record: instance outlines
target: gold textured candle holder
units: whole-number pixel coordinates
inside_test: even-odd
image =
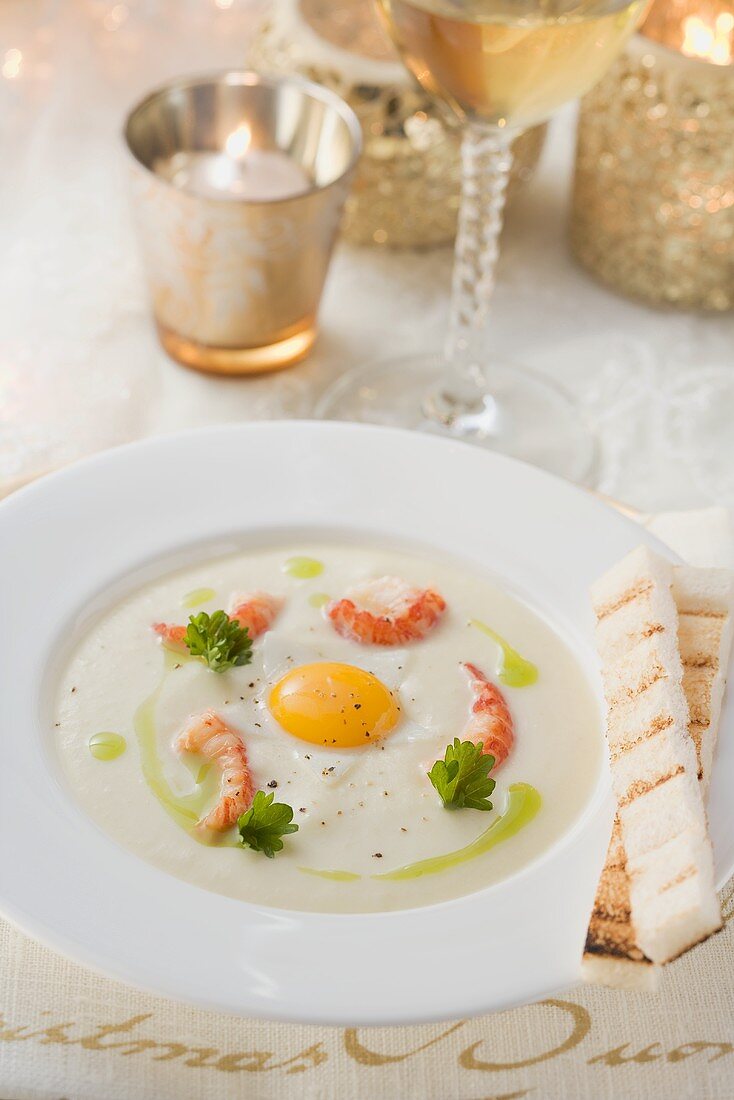
[[[428,247],[449,242],[455,236],[460,195],[460,134],[448,125],[430,98],[413,82],[384,31],[373,3],[368,0],[280,0],[269,9],[249,59],[257,68],[275,72],[297,72],[334,90],[355,110],[362,128],[364,147],[346,206],[343,235],[353,243],[395,247]],[[519,136],[513,147],[514,159],[509,196],[532,174],[542,150],[546,128],[540,125]]]
[[[165,350],[180,363],[200,370],[226,374],[244,374],[277,370],[305,357],[316,336],[319,303],[361,139],[359,125],[352,111],[334,93],[301,79],[266,77],[250,72],[226,72],[207,77],[176,80],[148,96],[130,114],[124,131],[130,153],[133,198],[158,333]]]
[[[571,234],[572,249],[583,266],[617,291],[650,303],[691,309],[724,310],[734,308],[734,70],[726,36],[734,27],[731,4],[700,3],[693,8],[676,0],[666,0],[654,6],[641,34],[631,41],[624,55],[595,89],[583,99],[579,125]]]

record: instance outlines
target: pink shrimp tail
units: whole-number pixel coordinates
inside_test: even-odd
[[[192,721],[177,739],[176,746],[179,751],[198,753],[218,764],[222,773],[220,798],[213,810],[198,822],[197,827],[217,831],[223,831],[235,825],[238,819],[249,807],[253,801],[256,789],[250,773],[246,749],[238,733],[232,729],[213,711],[207,711]]]
[[[263,592],[257,592],[234,597],[230,617],[237,620],[242,627],[247,629],[250,639],[254,640],[269,629],[283,605],[283,600]]]
[[[168,645],[185,648],[184,639],[186,632],[186,627],[180,625],[158,622],[153,624],[153,630],[162,638],[163,642]]]
[[[435,627],[446,608],[446,604],[440,594],[430,589],[421,590],[412,588],[397,578],[381,578],[362,587],[360,591],[355,592],[356,597],[367,595],[373,605],[384,602],[385,609],[383,613],[358,607],[355,600],[347,597],[332,603],[326,609],[327,616],[336,630],[341,636],[365,645],[395,646],[421,640]]]
[[[230,618],[237,620],[242,627],[247,629],[250,639],[254,640],[269,629],[283,604],[283,600],[262,592],[257,592],[235,597],[232,603],[232,609],[229,614]],[[186,650],[184,640],[187,630],[187,626],[155,622],[152,629],[158,634],[166,645]]]
[[[462,665],[470,678],[474,698],[471,717],[463,733],[463,739],[481,743],[484,754],[490,754],[495,758],[494,771],[503,764],[512,750],[514,743],[514,730],[512,717],[503,695],[498,687],[490,681],[478,667],[468,662]]]

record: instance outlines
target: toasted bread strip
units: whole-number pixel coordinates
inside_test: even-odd
[[[679,614],[678,639],[683,668],[683,686],[690,712],[689,732],[696,746],[699,778],[705,798],[709,784],[734,624],[734,575],[728,570],[683,566],[673,568],[673,594]],[[631,920],[626,859],[619,820],[616,816],[605,865],[601,874],[588,930],[582,969],[585,980],[620,988],[650,989],[655,987],[657,970],[637,947]]]
[[[628,875],[630,910],[635,934],[631,939],[648,960],[666,962],[721,927],[721,916],[713,881],[713,859],[708,835],[694,746],[688,732],[689,712],[682,685],[683,671],[678,650],[678,616],[671,591],[672,566],[641,546],[595,584],[591,597],[597,617],[597,643],[603,664],[603,677],[608,709],[607,733],[626,864],[617,852],[615,869]],[[613,926],[604,930],[605,898],[595,908],[597,942],[625,930],[626,958],[631,958],[629,927],[625,928],[624,890],[614,878],[614,852],[605,878],[606,902],[616,886],[617,902],[610,907],[617,919]],[[586,947],[592,957],[596,940]]]
[[[589,924],[582,963],[582,975],[585,981],[615,988],[649,990],[656,988],[657,969],[637,946],[631,918],[629,883],[626,867],[626,855],[622,839],[620,818],[616,815],[604,868],[601,873]]]
[[[689,731],[696,749],[698,761],[698,776],[703,788],[704,801],[708,792],[734,628],[734,575],[728,569],[706,569],[684,566],[674,568],[672,591],[679,614],[678,640],[683,669],[683,685],[690,711]]]

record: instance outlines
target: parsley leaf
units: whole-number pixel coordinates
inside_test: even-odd
[[[220,673],[232,667],[248,664],[252,657],[252,643],[247,630],[221,610],[216,610],[211,616],[205,612],[190,616],[189,621],[184,638],[184,642],[192,656],[201,657],[211,670]]]
[[[488,800],[495,787],[495,781],[488,776],[496,760],[492,755],[483,753],[481,744],[477,744],[467,741],[461,742],[456,737],[453,742],[446,747],[444,760],[436,760],[427,776],[442,799],[444,807],[449,809],[470,808],[481,810],[492,810],[492,803]]]
[[[292,823],[293,811],[287,804],[273,803],[274,793],[265,794],[261,789],[255,795],[252,805],[238,820],[237,825],[243,845],[257,851],[262,851],[269,859],[284,848],[281,837],[298,831],[299,825]]]

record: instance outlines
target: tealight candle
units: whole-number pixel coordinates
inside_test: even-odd
[[[305,170],[287,154],[277,149],[264,149],[252,148],[251,131],[247,123],[242,123],[227,136],[222,152],[181,150],[168,157],[156,158],[153,164],[153,171],[179,188],[205,197],[243,199],[249,201],[272,201],[290,198],[303,193],[311,187],[312,182]]]
[[[686,57],[697,58],[719,65],[730,65],[734,48],[734,13],[730,2],[718,0],[701,0],[693,6],[680,0],[668,0],[668,3],[659,3],[652,8],[643,26],[643,33],[646,37],[681,53]]]
[[[360,147],[360,126],[350,108],[337,95],[306,80],[231,72],[208,78],[175,81],[144,99],[129,116],[125,135],[131,152],[133,193],[159,337],[166,351],[179,362],[205,371],[240,374],[272,370],[290,365],[307,354],[316,336],[318,307],[345,200]]]
[[[620,291],[656,303],[714,310],[734,308],[734,14],[731,3],[718,0],[658,0],[639,34],[611,72],[584,100],[580,116],[571,239],[575,254],[588,269]]]

